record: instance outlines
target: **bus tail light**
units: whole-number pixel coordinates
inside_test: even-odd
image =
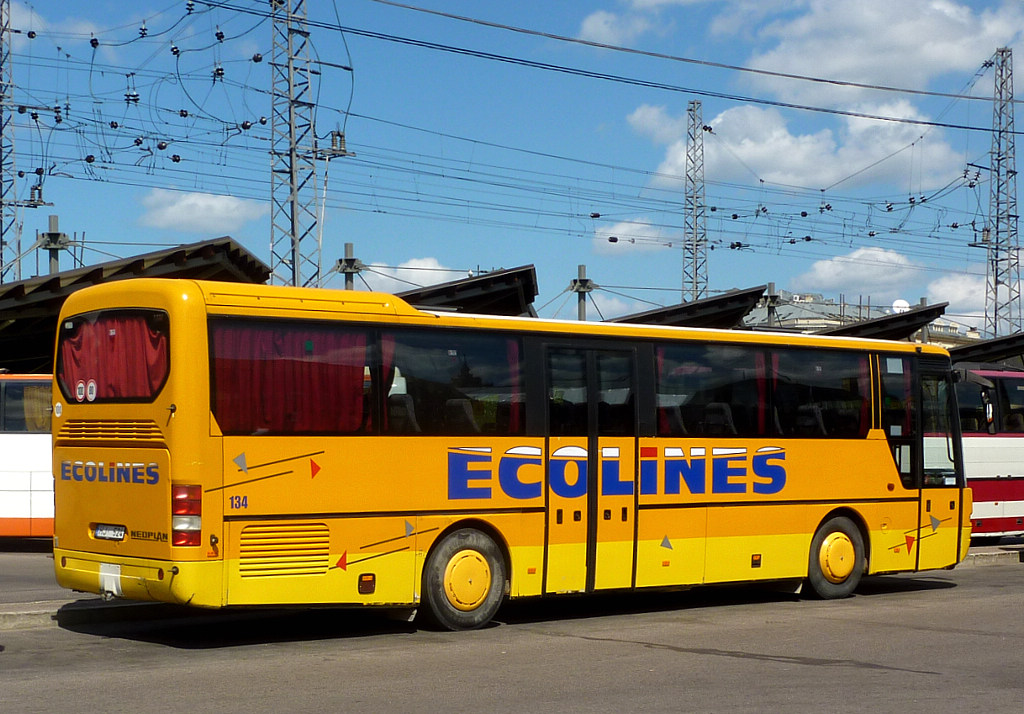
[[[198,485],[176,485],[171,486],[172,546],[197,546],[201,545],[202,519],[202,487]]]

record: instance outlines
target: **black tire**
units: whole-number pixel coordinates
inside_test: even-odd
[[[505,561],[499,548],[489,536],[477,530],[466,528],[449,533],[438,542],[429,555],[424,568],[422,599],[420,614],[431,624],[450,630],[470,630],[482,627],[492,620],[504,600],[507,579]]]
[[[849,518],[838,516],[830,519],[821,525],[812,540],[809,556],[808,581],[815,594],[823,599],[836,599],[850,597],[859,583],[865,567],[865,549],[862,535],[859,529]]]

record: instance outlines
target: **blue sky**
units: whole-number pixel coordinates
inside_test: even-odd
[[[395,290],[454,279],[473,271],[536,264],[541,315],[573,318],[575,301],[564,291],[582,263],[599,287],[590,315],[608,317],[680,301],[687,103],[699,99],[703,118],[709,290],[713,293],[774,282],[779,288],[880,305],[899,299],[951,302],[946,315],[969,324],[984,310],[985,254],[975,243],[988,213],[993,70],[985,65],[999,46],[1017,47],[1024,25],[1024,3],[994,0],[574,0],[504,3],[413,0],[414,8],[370,0],[316,0],[308,4],[312,55],[317,64],[315,131],[324,147],[332,130],[344,130],[350,156],[319,163],[318,194],[324,196],[322,261],[326,270],[354,242],[356,256],[374,268],[362,276],[375,289]],[[20,211],[24,248],[56,213],[64,231],[84,239],[85,264],[229,234],[270,264],[270,181],[269,136],[272,34],[264,0],[181,0],[63,2],[12,0],[12,57],[14,120],[18,197],[26,200],[39,167],[46,206]],[[37,273],[34,253],[22,265],[23,278]]]

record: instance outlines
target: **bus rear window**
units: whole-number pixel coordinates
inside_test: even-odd
[[[56,377],[62,393],[70,402],[148,402],[153,400],[166,382],[169,371],[169,334],[167,314],[161,311],[134,309],[97,311],[65,319],[60,326],[56,364]]]

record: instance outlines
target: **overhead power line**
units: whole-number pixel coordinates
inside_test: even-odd
[[[988,101],[988,97],[947,93],[856,82],[788,73],[685,57],[627,47],[577,38],[464,16],[388,0],[371,0],[378,3],[502,30],[575,44],[630,54],[745,73],[824,84],[841,87],[874,90],[906,94],[959,99]]]
[[[990,132],[990,127],[959,124],[877,114],[787,102],[684,86],[543,62],[406,37],[323,22],[308,21],[309,25],[344,33],[416,47],[570,75],[666,91],[720,99],[730,101],[856,118],[903,124],[978,132]],[[214,0],[198,0],[209,6],[261,16],[266,12]]]
[[[30,98],[40,111],[14,114],[12,126],[19,131],[18,166],[42,171],[40,181],[50,176],[177,191],[203,191],[265,202],[270,181],[265,160],[271,137],[249,108],[253,98],[269,100],[267,84],[251,74],[268,65],[245,59],[241,73],[220,60],[220,44],[210,44],[197,29],[194,36],[207,53],[191,55],[191,64],[175,59],[173,72],[154,71],[153,55],[140,67],[122,67],[93,60],[38,58],[14,53],[15,60],[61,73],[61,82],[45,84],[37,73],[30,76],[37,86],[18,87],[17,106]],[[401,132],[390,130],[384,139],[349,143],[360,155],[332,167],[343,176],[323,194],[327,207],[368,216],[409,217],[438,225],[457,223],[477,227],[481,246],[521,238],[603,241],[621,228],[619,249],[682,249],[681,189],[684,177],[484,141],[350,112],[316,98],[321,110],[462,142],[474,147],[457,158],[447,152],[400,151]],[[711,250],[727,250],[736,243],[736,261],[781,254],[806,259],[835,258],[838,252],[875,247],[898,252],[922,263],[905,269],[964,272],[972,211],[952,208],[951,193],[959,197],[987,182],[956,177],[938,191],[898,197],[868,197],[842,196],[807,187],[706,181]],[[184,118],[169,91],[188,82],[194,104],[181,102],[190,114]],[[341,65],[312,59],[311,64],[347,71],[352,59]],[[62,108],[54,114],[53,86],[68,87],[58,98]],[[227,67],[227,76],[210,80],[213,65]],[[142,97],[126,101],[127,84]],[[343,26],[309,22],[345,34]],[[179,164],[169,158],[175,149],[183,156]],[[167,41],[158,50],[171,60]],[[527,156],[528,169],[515,166]],[[206,3],[234,11],[226,3]],[[259,26],[244,17],[238,23]],[[243,120],[254,124],[243,132]]]

